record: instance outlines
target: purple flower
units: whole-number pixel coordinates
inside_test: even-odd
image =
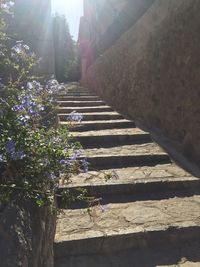
[[[8,1],[8,2],[1,4],[0,7],[4,9],[9,10],[12,6],[13,8],[14,2],[12,1]]]
[[[50,179],[54,180],[58,178],[57,177],[54,173],[50,173]]]
[[[119,176],[115,170],[114,171],[113,169],[111,174],[113,179],[118,180],[119,180]]]
[[[25,42],[21,41],[17,41],[15,45],[11,48],[11,57],[18,61],[23,60],[23,55],[31,56],[29,55],[30,53],[30,47],[27,45],[23,43]]]
[[[75,158],[79,158],[81,156],[82,152],[80,149],[79,150],[75,150],[74,153],[74,155],[77,157]]]
[[[64,160],[65,159],[60,160],[60,164],[69,168],[74,164],[72,163],[76,160],[72,158],[68,158],[70,159]]]
[[[28,82],[27,84],[27,88],[28,90],[32,90],[33,88],[33,83],[32,82]]]
[[[5,147],[7,152],[10,154],[14,153],[15,151],[16,145],[14,141],[13,140],[9,140],[6,145]]]
[[[69,167],[73,166],[74,162],[78,160],[76,159],[79,158],[81,154],[81,151],[79,150],[75,150],[72,155],[69,156],[69,158],[60,160],[60,164],[63,165],[67,165],[65,166]]]
[[[29,109],[28,112],[32,117],[36,117],[39,116],[39,113],[36,111],[32,109]]]
[[[60,85],[59,85],[58,81],[54,79],[49,79],[51,80],[47,81],[46,88],[48,90],[49,94],[54,94],[58,92],[59,90]]]
[[[75,111],[71,112],[67,117],[67,120],[73,122],[81,122],[82,118],[83,120],[83,115]]]
[[[20,151],[12,153],[11,158],[14,160],[22,160],[25,156],[24,152],[23,151]]]
[[[0,162],[4,162],[4,159],[3,155],[0,155]]]
[[[62,84],[61,83],[58,87],[58,91],[61,91],[66,89],[66,87]]]
[[[45,109],[45,107],[41,105],[38,105],[39,112],[40,111],[44,111]]]
[[[30,120],[30,116],[26,115],[20,115],[17,119],[18,121],[24,125]]]
[[[66,160],[62,159],[61,161],[60,159],[60,164],[63,165],[67,164],[66,163]]]
[[[18,112],[23,112],[25,109],[23,105],[15,105],[12,109],[13,111]]]
[[[42,91],[43,91],[44,88],[43,87],[40,83],[41,82],[38,82],[34,80],[35,81],[31,81],[33,82],[31,83],[33,87],[34,87],[38,94],[39,93]],[[30,88],[30,85],[29,86]]]
[[[33,101],[32,100],[30,97],[31,96],[24,96],[22,99],[22,104],[24,108],[26,108],[35,107],[36,105],[37,104]]]
[[[100,207],[103,213],[104,212],[105,212],[109,210],[109,206],[107,205],[100,205]]]
[[[82,159],[84,160],[80,160],[81,166],[81,167],[85,173],[87,173],[89,169],[89,164],[86,159]]]
[[[13,48],[11,49],[13,53],[19,54],[23,52],[24,51],[29,51],[30,47],[27,45],[22,42],[24,41],[17,41],[15,45],[16,46],[11,47]]]

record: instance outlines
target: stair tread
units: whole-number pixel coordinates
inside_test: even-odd
[[[84,116],[90,116],[91,115],[92,116],[97,115],[101,116],[106,115],[118,115],[123,116],[117,112],[113,111],[108,111],[106,112],[88,112],[84,113]],[[61,113],[58,115],[66,115],[66,116],[70,114],[71,113]]]
[[[115,112],[97,112],[93,113],[92,112],[88,113],[85,113],[83,116],[82,121],[97,120],[105,120],[107,121],[117,119],[122,119],[123,117],[119,113]],[[66,114],[68,113],[63,114],[59,113],[58,115],[61,121],[63,121],[67,120],[67,119],[70,114],[71,113]]]
[[[106,245],[106,239],[111,236],[126,236],[131,235],[132,239],[137,238],[137,234],[141,233],[140,239],[142,235],[146,236],[148,232],[159,232],[184,228],[196,227],[200,228],[200,196],[196,195],[196,196],[180,198],[178,197],[161,200],[155,200],[139,201],[128,203],[119,203],[109,204],[103,207],[99,205],[96,206],[90,210],[90,215],[88,214],[87,209],[71,210],[62,210],[61,214],[58,217],[56,233],[55,239],[55,243],[62,243],[70,241],[85,239],[85,240],[94,239],[98,239],[102,246]],[[104,240],[105,244],[102,244],[102,237]]]
[[[58,100],[57,102],[58,104],[63,103],[77,103],[78,104],[82,103],[86,103],[90,104],[91,102],[94,103],[105,103],[101,100],[94,100],[86,101],[72,100]]]
[[[88,107],[90,106],[86,107],[78,107],[80,106],[74,107],[67,107],[68,108],[67,109],[71,110],[70,109],[73,111],[78,111],[79,109],[83,110],[86,109],[84,110],[93,109],[97,109],[101,110],[103,108],[110,108],[110,106],[104,105],[95,107],[94,106]],[[67,108],[66,107],[60,107],[59,107],[58,110],[61,111],[65,109]]]
[[[90,171],[87,173],[81,173],[77,175],[72,176],[69,182],[67,182],[61,187],[66,187],[70,188],[75,187],[101,186],[117,185],[134,184],[143,184],[155,182],[160,182],[183,181],[198,181],[198,179],[174,164],[165,164],[159,165],[154,166],[141,166],[137,167],[117,168],[105,170],[97,171]],[[114,176],[107,180],[105,179],[105,175],[108,174],[112,175],[113,169],[117,175],[115,178]]]
[[[101,99],[97,96],[70,96],[66,95],[64,96],[59,96],[58,99],[62,99],[68,101],[82,101],[80,102],[85,101],[92,101],[90,100],[97,101]]]
[[[83,121],[80,123],[74,123],[74,125],[81,125],[79,126],[83,125],[92,124],[90,125],[98,124],[102,124],[107,123],[111,124],[120,123],[132,122],[133,123],[132,121],[124,119],[116,119],[114,120],[99,120],[95,121],[97,120],[87,121]],[[64,124],[69,124],[69,122],[63,121],[62,121],[59,123],[66,125]]]
[[[97,157],[116,156],[120,157],[121,156],[125,156],[144,155],[167,155],[157,144],[153,143],[144,143],[144,144],[124,145],[116,146],[108,148],[98,148],[84,149],[83,151],[83,155],[85,155],[87,157],[93,158]]]
[[[61,117],[67,115],[72,111],[82,111],[85,118],[81,123],[72,123],[71,136],[83,142],[85,148],[81,157],[86,157],[91,165],[89,172],[72,176],[69,181],[62,185],[59,190],[66,188],[73,192],[75,188],[87,188],[90,194],[103,197],[96,206],[89,208],[74,207],[74,209],[64,209],[58,216],[54,249],[56,261],[63,266],[75,256],[80,258],[87,257],[86,266],[96,266],[95,259],[102,254],[104,262],[105,255],[114,255],[114,253],[130,250],[136,253],[137,249],[151,249],[181,246],[187,242],[199,241],[200,233],[200,189],[200,180],[179,167],[171,161],[167,153],[158,145],[144,138],[148,133],[136,128],[133,121],[111,117],[121,114],[114,111],[101,110],[109,107],[91,92],[81,90],[77,84],[72,86],[72,90],[60,97],[58,112]],[[94,259],[94,264],[89,264],[90,254]],[[68,125],[69,122],[61,120],[60,125]],[[140,142],[136,142],[136,136],[142,136]],[[117,266],[109,262],[104,266]],[[107,181],[105,174],[111,175]],[[73,266],[81,266],[82,262]],[[169,267],[174,263],[169,261]],[[93,145],[96,137],[96,146]],[[133,265],[125,265],[128,267]]]
[[[138,128],[132,128],[118,129],[114,128],[112,129],[96,130],[92,131],[76,132],[70,133],[73,134],[71,135],[75,137],[90,136],[103,136],[112,135],[114,136],[119,135],[130,135],[143,134],[147,134],[147,132],[145,132],[142,130]]]

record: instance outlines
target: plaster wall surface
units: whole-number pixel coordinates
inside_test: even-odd
[[[83,83],[96,92],[119,112],[123,113],[126,117],[134,120],[148,129],[153,129],[158,130],[173,142],[175,148],[188,158],[192,162],[196,162],[200,167],[200,106],[199,102],[200,96],[200,48],[199,50],[200,36],[199,32],[200,26],[200,0],[156,0],[128,31],[123,34],[115,43],[90,66],[85,74],[82,78]]]

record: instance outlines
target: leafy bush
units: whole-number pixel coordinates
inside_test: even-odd
[[[36,56],[32,53],[30,48],[22,41],[18,41],[9,51],[8,44],[9,39],[6,33],[7,27],[3,19],[4,13],[8,14],[11,3],[0,0],[1,13],[0,28],[0,54],[1,66],[0,73],[1,77],[0,90],[0,202],[13,200],[17,197],[19,199],[29,198],[34,199],[39,206],[46,204],[52,203],[55,191],[58,186],[60,178],[64,180],[69,178],[71,174],[81,171],[87,171],[88,166],[86,160],[80,159],[80,145],[72,142],[66,127],[59,127],[56,110],[56,96],[60,90],[64,90],[64,85],[60,84],[54,79],[47,81],[43,84],[35,80],[30,80],[32,70],[36,63]]]

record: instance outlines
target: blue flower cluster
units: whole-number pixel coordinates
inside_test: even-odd
[[[32,118],[36,118],[40,116],[40,112],[44,110],[44,108],[42,105],[38,105],[33,99],[33,97],[30,93],[29,95],[23,96],[18,96],[18,99],[20,103],[17,105],[13,106],[12,110],[19,113],[19,118],[18,116],[19,121],[25,122]]]
[[[112,170],[111,174],[112,178],[113,179],[118,180],[119,178],[119,176],[115,170]]]
[[[88,173],[89,165],[89,164],[85,158],[81,159],[80,156],[81,158],[81,150],[75,150],[72,155],[71,155],[66,159],[61,160],[60,163],[62,165],[67,166],[67,168],[73,167],[74,163],[77,162],[79,163],[80,167],[80,169],[86,173],[87,171]]]
[[[57,80],[53,78],[51,79],[48,81],[47,80],[46,89],[47,90],[49,94],[56,94],[62,90],[66,89],[65,88],[64,84],[63,83],[59,84]]]
[[[0,162],[4,162],[5,160],[3,156],[4,155],[0,155]]]
[[[9,140],[6,144],[6,146],[5,147],[7,152],[11,158],[11,159],[17,161],[15,160],[20,160],[24,158],[25,156],[24,152],[22,151],[16,151],[16,145],[14,141],[13,140]],[[2,159],[4,158],[1,155]]]
[[[71,112],[67,117],[67,120],[71,122],[76,122],[80,123],[82,121],[83,117],[83,115],[75,111]]]
[[[0,6],[0,8],[7,10],[8,10],[12,7],[13,7],[15,3],[13,1],[9,1],[5,3],[2,3]]]
[[[100,207],[102,211],[102,212],[106,212],[110,209],[109,208],[108,204],[104,205],[100,205]]]
[[[17,41],[15,45],[11,48],[11,57],[17,61],[20,61],[24,55],[29,56],[29,57],[33,56],[33,54],[30,50],[30,47],[27,45],[23,43],[25,42],[21,41]]]
[[[44,88],[41,84],[41,83],[34,80],[32,82],[28,82],[27,85],[27,90],[29,91],[33,91],[34,89],[37,93],[41,93],[42,92]]]
[[[89,164],[85,158],[81,160],[80,159],[81,167],[85,173],[87,173],[89,169]]]

